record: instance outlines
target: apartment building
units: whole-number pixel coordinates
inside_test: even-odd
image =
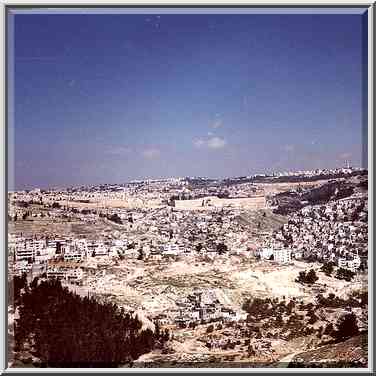
[[[291,249],[283,248],[281,249],[274,249],[273,251],[274,261],[278,263],[283,264],[290,263],[291,261],[292,251]]]

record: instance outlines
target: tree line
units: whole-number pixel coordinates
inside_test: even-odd
[[[142,330],[142,322],[112,303],[99,303],[92,297],[81,297],[62,287],[60,281],[53,279],[40,281],[36,278],[29,286],[25,282],[25,278],[18,278],[14,283],[15,303],[19,305],[19,317],[15,323],[15,351],[19,352],[25,349],[25,345],[31,346],[33,355],[40,359],[40,366],[49,367],[116,367],[122,364],[131,363],[141,355],[151,351],[154,347],[162,346],[169,340],[169,331],[161,331],[157,322],[155,332],[150,329]]]

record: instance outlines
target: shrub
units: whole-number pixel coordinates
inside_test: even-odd
[[[296,280],[296,282],[304,284],[313,284],[318,281],[319,278],[317,276],[314,270],[312,268],[307,274],[306,271],[304,271],[300,272],[298,277]]]
[[[325,275],[330,276],[331,276],[331,275],[334,270],[334,263],[332,262],[328,262],[326,263],[321,267],[321,271],[325,273]]]
[[[349,282],[352,280],[355,275],[355,273],[350,270],[342,268],[339,268],[337,271],[335,278]]]
[[[195,248],[197,252],[200,252],[202,250],[203,246],[201,243],[198,243]]]
[[[337,329],[334,333],[335,338],[338,340],[344,340],[356,335],[359,334],[359,329],[358,327],[356,315],[353,313],[349,313],[340,318],[337,324]]]
[[[281,314],[277,314],[276,317],[275,321],[275,325],[278,327],[282,326],[284,323],[283,319]]]
[[[217,248],[216,249],[218,254],[222,255],[223,254],[229,251],[228,250],[228,249],[226,245],[222,243],[218,243],[220,244],[217,244]]]
[[[117,215],[116,213],[108,217],[109,220],[113,222],[118,224],[122,224],[122,220],[121,219],[118,215],[118,213]]]
[[[354,291],[349,298],[349,304],[353,307],[359,307],[364,308],[367,304],[368,306],[368,291]]]
[[[213,325],[209,325],[207,328],[206,333],[212,333],[214,330],[214,326]]]
[[[252,345],[249,344],[248,347],[247,352],[249,357],[255,355],[255,351],[252,346]]]
[[[323,334],[326,335],[332,336],[334,333],[334,327],[332,323],[328,323],[325,328]]]
[[[231,342],[228,344],[228,348],[233,349],[235,349],[236,344],[234,343],[236,342]]]
[[[189,328],[194,329],[195,329],[197,325],[196,324],[195,322],[190,322],[189,324]]]
[[[270,300],[266,299],[258,298],[254,298],[252,301],[248,300],[244,303],[242,307],[250,316],[254,316],[257,318],[261,319],[267,317],[269,317],[270,311]]]

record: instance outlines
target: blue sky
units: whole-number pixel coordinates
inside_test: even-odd
[[[134,179],[173,176],[206,176],[217,177],[246,175],[257,172],[334,167],[343,164],[346,158],[359,167],[362,162],[362,54],[362,15],[356,15],[164,14],[18,14],[14,16],[14,144],[15,188],[22,188],[124,182]]]

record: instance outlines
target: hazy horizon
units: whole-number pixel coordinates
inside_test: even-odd
[[[16,14],[11,15],[10,34],[14,40],[13,72],[14,82],[9,82],[9,133],[14,135],[14,149],[9,145],[9,173],[9,188],[13,190],[127,182],[131,180],[184,176],[233,177],[265,172],[341,167],[348,159],[352,165],[364,167],[363,148],[366,120],[363,116],[364,104],[365,35],[362,15],[214,14]]]

